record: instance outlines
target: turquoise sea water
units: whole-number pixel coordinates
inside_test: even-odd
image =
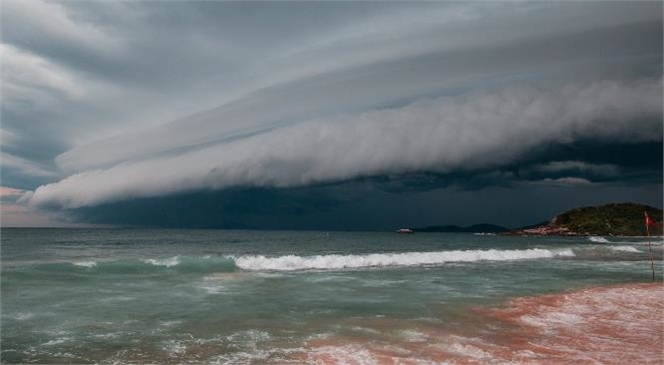
[[[3,363],[309,363],[311,352],[330,351],[324,358],[349,358],[365,364],[363,348],[352,344],[417,342],[422,334],[415,329],[426,327],[469,335],[487,330],[474,314],[473,308],[499,306],[511,298],[567,291],[601,285],[651,281],[646,238],[589,237],[510,237],[464,234],[420,233],[409,235],[384,233],[191,230],[87,229],[2,229],[1,354]],[[662,279],[662,238],[655,238],[653,249],[657,279]],[[332,348],[331,343],[351,344]]]

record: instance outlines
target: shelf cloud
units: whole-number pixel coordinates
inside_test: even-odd
[[[1,13],[2,39],[0,154],[1,189],[23,192],[0,208],[21,210],[22,224],[29,225],[29,214],[74,220],[137,225],[156,207],[173,207],[191,198],[186,210],[192,225],[214,209],[210,222],[232,220],[237,228],[257,218],[256,227],[323,227],[322,221],[338,228],[345,218],[379,208],[384,201],[400,202],[398,211],[419,213],[453,205],[462,218],[463,201],[512,203],[520,196],[537,196],[536,190],[555,195],[541,210],[573,205],[592,188],[597,201],[629,199],[656,205],[661,203],[662,163],[662,10],[661,2],[157,2],[75,2],[36,1],[3,1]],[[259,195],[271,206],[248,213],[237,207]],[[329,212],[330,216],[296,216],[299,211]],[[130,222],[109,217],[128,216],[128,211],[142,211]],[[392,216],[376,218],[374,227],[384,227]],[[257,219],[267,210],[271,220]]]
[[[593,140],[609,143],[630,143],[662,141],[662,79],[628,83],[605,81],[582,85],[567,85],[555,90],[545,90],[530,88],[507,89],[491,93],[417,101],[407,106],[313,120],[202,148],[78,173],[58,182],[42,186],[22,198],[30,205],[76,208],[127,199],[158,196],[202,189],[219,189],[242,186],[259,187],[291,187],[348,180],[360,177],[417,172],[450,172],[502,166],[517,163],[532,150],[542,145]],[[568,167],[587,168],[587,165],[548,164],[539,168],[545,170]]]

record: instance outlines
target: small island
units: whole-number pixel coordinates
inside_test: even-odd
[[[662,236],[662,210],[647,205],[632,203],[615,203],[594,207],[584,207],[573,209],[557,215],[549,222],[501,233],[502,235],[533,236],[553,235],[564,236],[642,236],[646,235],[644,211],[648,213],[651,219],[656,222],[655,226],[650,227],[650,236]]]

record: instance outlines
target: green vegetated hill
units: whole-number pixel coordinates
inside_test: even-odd
[[[632,203],[620,203],[616,204],[611,204],[595,207],[587,207],[577,208],[558,215],[554,219],[549,226],[566,229],[577,234],[586,235],[609,235],[638,236],[646,234],[644,212],[648,212],[651,218],[657,223],[655,227],[650,228],[650,235],[662,235],[662,221],[663,215],[661,209],[645,205]]]

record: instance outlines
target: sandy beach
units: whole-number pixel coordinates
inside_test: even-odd
[[[661,283],[598,287],[569,293],[520,298],[512,300],[505,306],[498,308],[473,308],[478,320],[460,332],[437,329],[435,325],[400,330],[403,335],[402,341],[390,343],[372,340],[337,341],[327,340],[311,341],[306,352],[298,355],[306,363],[329,364],[412,364],[433,363],[458,364],[662,364],[664,351],[664,288]],[[384,333],[402,326],[394,322],[392,326],[379,320],[372,323],[361,323],[366,332]]]

